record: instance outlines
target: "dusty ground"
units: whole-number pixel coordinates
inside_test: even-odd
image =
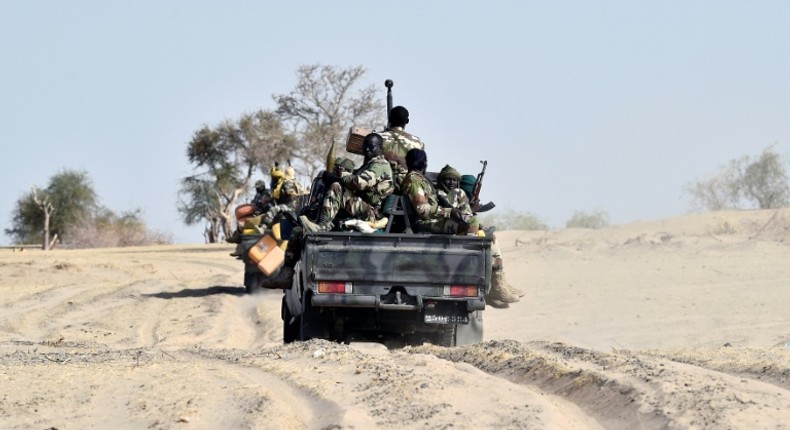
[[[527,291],[527,297],[507,310],[486,310],[486,343],[456,348],[426,346],[389,351],[378,344],[341,345],[318,341],[281,345],[280,295],[274,292],[253,296],[244,295],[241,264],[227,255],[232,247],[203,245],[101,250],[0,252],[0,429],[214,429],[237,428],[294,429],[446,428],[629,429],[758,429],[790,428],[790,211],[716,213],[588,230],[499,233],[510,282]]]

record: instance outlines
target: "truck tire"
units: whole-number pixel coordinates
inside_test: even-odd
[[[257,273],[249,272],[245,271],[244,276],[244,282],[245,290],[247,294],[253,294],[259,292],[261,288],[260,285],[260,278]]]
[[[450,347],[456,346],[456,333],[459,326],[452,324],[441,325],[439,330],[431,336],[431,343],[439,346]]]
[[[302,311],[300,321],[300,333],[299,338],[304,341],[315,338],[330,340],[330,336],[329,323],[328,319],[321,314],[319,309],[313,307],[311,302],[312,294],[309,290],[302,292]]]
[[[301,318],[293,315],[288,308],[285,295],[283,295],[282,301],[281,314],[283,322],[283,343],[286,344],[291,343],[298,340],[300,334]]]

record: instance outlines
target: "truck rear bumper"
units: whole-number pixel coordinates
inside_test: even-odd
[[[460,302],[465,304],[467,311],[471,312],[485,309],[485,303],[484,299],[480,297],[468,298],[423,298],[418,296],[416,303],[386,303],[381,301],[379,296],[371,295],[341,294],[313,294],[311,302],[313,306],[320,307],[364,308],[371,308],[384,310],[401,311],[421,311],[424,307],[423,301],[452,303],[453,302]]]

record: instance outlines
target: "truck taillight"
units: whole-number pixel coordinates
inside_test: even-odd
[[[478,290],[477,286],[469,285],[451,285],[447,286],[444,286],[444,295],[448,296],[461,297],[474,297],[478,295]]]
[[[318,293],[327,293],[346,294],[352,292],[352,282],[330,281],[318,281]]]

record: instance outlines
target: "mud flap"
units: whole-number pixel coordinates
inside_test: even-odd
[[[483,311],[475,311],[469,313],[469,324],[460,324],[456,326],[456,346],[479,343],[483,341],[483,331],[484,327],[483,322]]]

